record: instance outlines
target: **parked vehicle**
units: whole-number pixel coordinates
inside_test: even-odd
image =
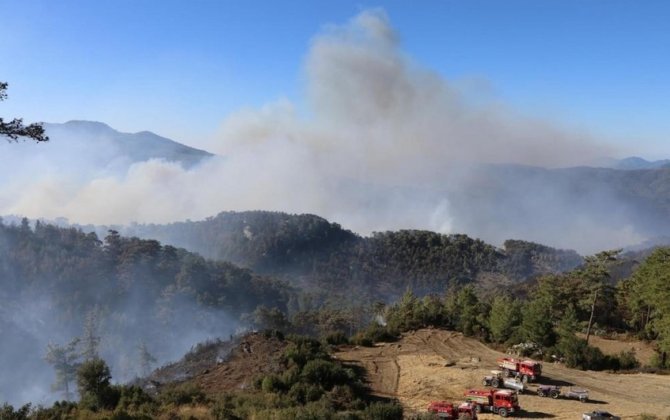
[[[523,360],[514,358],[506,358],[497,359],[498,365],[503,372],[504,376],[516,376],[521,378],[522,382],[526,383],[530,381],[535,381],[541,376],[542,370],[542,366],[539,362],[528,359]]]
[[[475,404],[465,402],[458,405],[445,401],[434,401],[429,404],[428,411],[435,414],[440,418],[456,420],[478,420],[477,413]]]
[[[570,387],[563,395],[567,398],[572,398],[577,399],[581,402],[585,402],[588,401],[589,395],[589,394],[588,390],[583,389],[579,388],[574,388]]]
[[[527,389],[524,383],[515,378],[505,378],[502,371],[496,370],[491,370],[492,375],[485,376],[482,381],[484,386],[490,386],[498,388],[504,388],[511,389],[522,393]]]
[[[606,411],[596,410],[591,412],[582,414],[582,420],[621,420],[621,418],[610,413]]]
[[[559,386],[549,385],[540,385],[537,390],[537,395],[541,397],[550,397],[555,399],[559,397],[561,394],[561,389]]]
[[[499,414],[502,417],[507,417],[509,414],[518,413],[521,409],[518,402],[518,396],[516,392],[509,390],[499,390],[495,389],[481,390],[470,389],[465,392],[466,401],[474,403],[477,411],[488,411]]]

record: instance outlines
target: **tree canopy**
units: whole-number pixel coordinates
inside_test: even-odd
[[[48,141],[49,139],[44,130],[41,124],[35,123],[27,125],[24,125],[22,118],[15,118],[9,121],[4,121],[4,119],[0,117],[0,136],[6,136],[11,142],[23,137],[30,138],[38,142]],[[0,82],[0,101],[6,100],[7,95],[6,91],[9,83],[4,82]]]

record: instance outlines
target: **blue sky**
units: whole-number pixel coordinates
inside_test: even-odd
[[[383,7],[400,37],[403,51],[419,66],[434,71],[453,83],[483,85],[488,94],[523,114],[537,116],[588,131],[606,141],[627,147],[630,152],[649,158],[670,157],[665,143],[670,137],[670,7],[670,1],[650,1],[550,0],[381,2],[342,1],[170,1],[164,0],[66,1],[0,0],[0,79],[10,83],[9,99],[0,105],[2,117],[22,116],[28,121],[63,122],[72,119],[101,120],[122,131],[150,130],[185,143],[198,145],[217,130],[225,116],[241,108],[256,107],[285,97],[301,106],[304,84],[303,63],[312,38],[328,24],[341,24],[366,8]]]

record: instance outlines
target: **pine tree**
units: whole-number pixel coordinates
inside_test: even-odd
[[[502,343],[510,339],[520,324],[521,320],[521,309],[520,305],[517,301],[506,295],[494,297],[491,307],[488,323],[491,336],[494,342]]]
[[[70,383],[76,379],[76,373],[80,364],[79,361],[80,354],[78,348],[80,342],[80,338],[75,338],[66,345],[62,346],[52,343],[48,344],[45,360],[54,367],[56,374],[56,381],[52,386],[52,390],[57,391],[64,390],[65,399],[69,401],[72,397],[70,389]]]
[[[151,372],[152,366],[158,361],[149,351],[147,345],[143,340],[138,347],[139,353],[140,372],[143,377],[148,376]]]
[[[99,358],[99,354],[98,351],[101,339],[99,335],[97,335],[98,327],[98,309],[93,309],[87,313],[84,323],[84,328],[82,340],[82,356],[85,361],[91,360]]]

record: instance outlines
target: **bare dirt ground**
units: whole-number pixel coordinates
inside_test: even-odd
[[[359,347],[342,349],[336,355],[340,360],[362,366],[367,370],[369,383],[375,393],[382,396],[397,398],[404,406],[408,414],[424,412],[429,402],[435,400],[463,401],[463,391],[470,388],[482,388],[481,379],[496,367],[496,359],[505,355],[473,339],[467,338],[459,333],[433,329],[424,329],[404,335],[402,339],[395,343],[380,344],[372,348]],[[530,391],[519,397],[523,418],[579,419],[584,412],[601,408],[624,418],[637,418],[642,413],[654,414],[662,419],[670,415],[670,376],[647,374],[617,374],[569,369],[562,365],[545,363],[543,367],[543,377],[538,383],[585,388],[590,391],[590,401],[582,404],[578,400],[542,398],[534,394],[535,385],[531,384]],[[483,414],[480,418],[491,419],[499,417],[491,414]]]

